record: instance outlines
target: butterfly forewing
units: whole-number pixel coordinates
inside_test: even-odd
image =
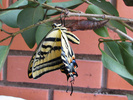
[[[35,79],[39,77],[48,72],[58,69],[61,69],[59,68],[65,65],[62,63],[61,56],[61,31],[60,33],[59,29],[55,29],[49,33],[42,41],[38,47],[35,54],[33,56],[30,62],[29,66],[30,74],[29,72],[29,77],[32,76]],[[32,71],[32,75],[31,75],[31,71]]]
[[[32,69],[33,63],[36,53],[36,51],[35,51],[30,61],[28,69],[28,76],[29,78],[33,78],[32,73]]]

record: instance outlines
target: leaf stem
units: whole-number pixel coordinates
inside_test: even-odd
[[[9,42],[9,48],[11,46],[12,42],[13,42],[14,36],[11,38],[10,44]]]
[[[13,34],[8,32],[3,29],[0,30],[10,35],[11,35]]]
[[[99,38],[98,40],[100,43],[105,42],[118,41],[124,41],[128,39],[117,39],[113,40],[111,39],[107,39]]]

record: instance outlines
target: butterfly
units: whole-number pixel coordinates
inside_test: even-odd
[[[69,41],[70,41],[75,44],[79,44],[80,42],[80,40],[72,33],[68,31],[67,30],[67,29],[60,24],[58,24],[54,23],[52,26],[53,28],[42,40],[35,51],[29,63],[28,70],[28,77],[31,78],[36,79],[40,77],[46,73],[59,69],[61,70],[61,72],[65,73],[68,81],[71,76],[71,88],[72,86],[72,82],[74,81],[74,77],[77,77],[78,75],[76,71],[76,70],[78,66],[75,59],[75,55],[69,43]],[[72,95],[73,87],[72,89],[71,93]]]

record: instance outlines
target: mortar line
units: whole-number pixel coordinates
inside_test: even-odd
[[[6,58],[6,60],[2,69],[3,70],[2,75],[3,81],[4,83],[7,79],[7,59],[9,58]]]
[[[117,0],[110,0],[111,4],[116,8],[117,8]]]
[[[6,81],[4,85],[5,86],[10,86],[23,88],[27,88],[42,89],[52,89],[52,90],[48,92],[51,92],[50,94],[52,94],[53,89],[54,90],[61,90],[66,91],[67,87],[67,86],[54,85],[46,84],[33,83],[21,82],[10,82]],[[109,95],[109,94],[114,95],[120,95],[133,94],[133,91],[129,90],[125,90],[113,89],[108,89],[106,88],[102,90],[102,93],[99,93],[104,95],[105,95],[105,93]],[[99,88],[95,88],[81,87],[74,87],[74,92],[90,93],[92,93],[96,95],[97,93],[98,95],[98,93],[94,92],[99,90]],[[53,99],[48,99],[51,100]]]
[[[108,72],[107,67],[106,69],[103,65],[102,67],[102,71],[101,82],[101,91],[106,88],[107,88],[107,84]]]
[[[48,96],[48,100],[53,100],[54,93],[54,89],[52,88],[53,89],[49,89]]]

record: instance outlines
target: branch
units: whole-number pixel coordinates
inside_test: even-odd
[[[25,6],[21,6],[14,8],[12,8],[0,9],[0,11],[4,11],[13,10],[23,9],[28,7],[28,5],[23,5]]]
[[[67,15],[68,17],[72,16],[76,16],[80,17],[78,16],[85,17],[92,17],[105,19],[109,19],[116,20],[121,21],[119,20],[129,22],[133,22],[133,19],[131,19],[120,17],[108,15],[98,14],[86,14],[82,12],[83,13],[75,13],[69,12]]]
[[[104,12],[105,14],[110,15],[110,13],[109,13],[104,10],[100,8],[96,5],[92,3],[87,0],[81,0],[87,3],[88,4],[95,5],[96,6]],[[119,22],[130,30],[133,31],[133,28],[131,27],[127,24],[121,21],[124,21],[122,20],[116,20]],[[130,20],[129,21],[130,23]],[[132,22],[132,21],[131,20],[131,22]]]
[[[72,10],[72,12],[68,12],[67,17],[73,16],[77,16],[80,17],[78,16],[87,17],[92,17],[93,19],[93,17],[97,18],[110,19],[116,20],[119,21],[133,22],[133,19],[128,19],[126,18],[113,16],[109,15],[105,15],[91,14],[86,14],[82,12],[83,13],[79,13],[79,11]],[[46,20],[41,21],[36,24],[29,26],[19,31],[14,33],[0,41],[1,42],[11,37],[13,37],[20,33],[21,33],[31,28],[35,27],[39,25],[47,22],[56,20],[56,19],[60,18],[60,16],[56,16],[58,17],[54,17]],[[121,35],[133,42],[133,39],[124,33],[120,31],[121,30],[114,28],[116,27],[108,26],[107,24],[108,28],[109,28],[113,30],[115,32],[116,32]],[[61,8],[57,7],[55,7],[48,5],[44,3],[43,2],[42,6],[48,9],[52,9],[62,12],[67,13],[67,11]],[[30,0],[28,1],[33,1],[34,3],[34,0]],[[63,15],[62,17],[64,17]]]
[[[11,35],[1,40],[0,41],[0,42],[4,42],[3,41],[8,39],[9,38],[13,37],[19,34],[19,33],[23,33],[25,31],[29,29],[37,26],[47,22],[53,21],[59,18],[60,18],[60,16],[56,16],[58,17],[55,17],[45,20],[39,22],[35,24],[29,26],[21,30],[11,34]],[[62,17],[64,17],[63,15]]]
[[[108,15],[101,15],[95,14],[91,14],[79,13],[81,14],[77,13],[73,13],[69,12],[67,15],[68,17],[72,16],[76,16],[89,17],[101,18],[106,19],[111,19],[121,21],[119,20],[126,21],[133,22],[133,19],[130,19],[119,17]],[[133,38],[132,38],[123,32],[118,29],[107,24],[106,26],[115,32],[121,35],[127,39],[128,39],[132,42],[133,42]]]
[[[113,31],[124,37],[132,42],[133,42],[133,38],[132,38],[123,32],[116,28],[108,24],[106,24],[107,27]]]

